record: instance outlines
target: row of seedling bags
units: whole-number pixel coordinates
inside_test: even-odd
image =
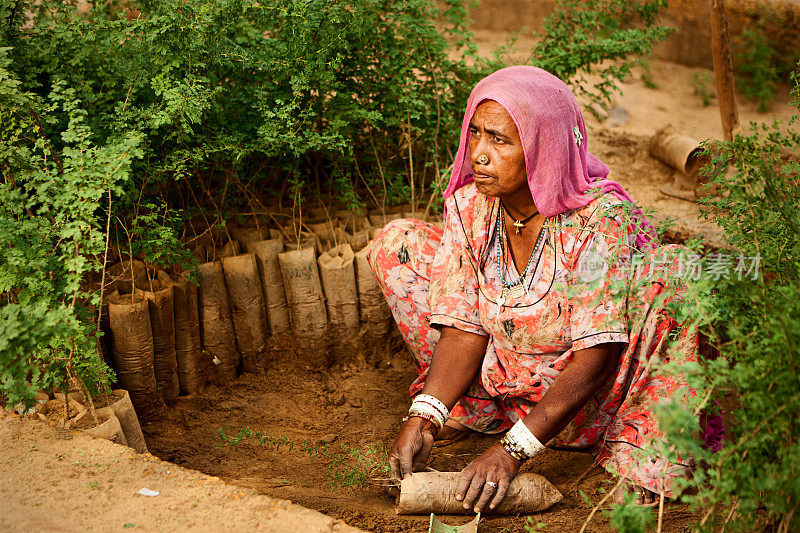
[[[119,389],[106,394],[100,394],[93,399],[87,400],[83,393],[76,391],[67,393],[61,392],[47,393],[41,390],[37,395],[37,403],[31,407],[25,407],[22,403],[14,409],[21,414],[53,423],[60,427],[76,429],[97,437],[103,438],[119,444],[129,446],[140,453],[146,452],[147,448],[140,424],[128,391]]]
[[[382,224],[403,214],[349,218],[350,230],[338,219],[280,230],[229,225],[225,232],[231,239],[222,247],[196,240],[192,251],[201,261],[197,283],[185,272],[173,277],[163,271],[153,272],[138,260],[125,260],[109,268],[113,280],[108,297],[104,299],[110,342],[110,360],[121,386],[128,391],[138,414],[146,420],[180,395],[200,392],[208,381],[223,383],[235,378],[239,372],[258,372],[257,357],[264,350],[268,336],[287,333],[310,338],[322,338],[331,327],[345,336],[355,337],[361,329],[375,339],[387,333],[391,324],[390,312],[367,260],[368,244]]]

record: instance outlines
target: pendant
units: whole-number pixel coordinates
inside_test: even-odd
[[[516,228],[516,233],[518,234],[522,233],[520,231],[520,229],[525,227],[524,223],[520,222],[522,221],[514,220],[513,224]]]
[[[498,311],[498,315],[502,310],[502,309],[505,305],[508,293],[508,289],[507,287],[503,287],[500,295],[497,299]]]
[[[521,283],[510,287],[509,293],[512,298],[520,298],[524,296],[527,292],[524,284]]]

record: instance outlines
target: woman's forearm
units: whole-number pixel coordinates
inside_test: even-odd
[[[441,336],[434,349],[427,377],[422,392],[436,397],[451,410],[466,391],[480,368],[485,354],[489,338],[450,327],[442,327]]]
[[[572,361],[556,379],[541,400],[533,407],[524,421],[526,425],[541,442],[545,443],[561,431],[611,375],[619,363],[620,343],[608,343],[575,352]],[[436,397],[451,409],[464,394],[480,368],[488,343],[489,338],[450,327],[443,327],[441,337],[434,350],[425,384],[422,392]]]
[[[545,443],[559,433],[577,414],[599,387],[603,385],[617,367],[619,359],[620,343],[606,343],[582,350],[576,351],[572,361],[554,381],[541,400],[531,410],[523,421],[540,442]]]

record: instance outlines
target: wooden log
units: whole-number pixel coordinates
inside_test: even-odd
[[[718,100],[720,109],[724,138],[728,141],[732,140],[734,132],[738,129],[738,112],[735,95],[733,71],[727,17],[725,9],[725,0],[711,0],[711,18],[712,50]]]
[[[455,499],[456,491],[460,478],[460,472],[416,472],[402,481],[396,510],[398,514],[427,514],[431,513],[450,514],[472,513],[472,509],[464,509],[462,502]],[[493,512],[497,514],[528,514],[541,511],[548,508],[562,499],[562,494],[543,476],[532,473],[525,473],[517,476],[511,483],[504,499]]]

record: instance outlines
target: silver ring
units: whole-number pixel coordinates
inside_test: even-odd
[[[491,487],[494,491],[497,487],[498,483],[493,481],[487,481],[486,480],[485,485]]]
[[[488,156],[487,156],[484,154],[483,154],[478,157],[477,162],[482,165],[486,165],[489,161]]]

